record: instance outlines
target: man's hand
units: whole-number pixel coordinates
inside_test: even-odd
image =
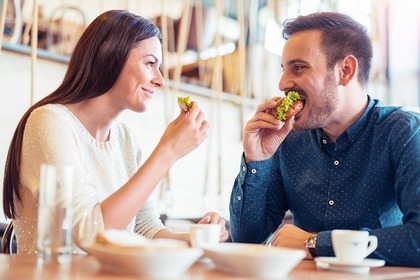
[[[305,231],[291,224],[285,224],[275,232],[272,242],[271,242],[273,246],[285,247],[304,250],[308,253],[305,259],[313,259],[311,255],[307,250],[305,245],[305,241],[313,234]]]
[[[278,120],[273,116],[272,111],[277,105],[277,98],[273,98],[273,99],[264,103],[259,105],[253,118],[248,121],[245,127],[244,132],[243,147],[246,161],[264,160],[271,157],[286,137],[288,133],[292,130],[293,126],[294,116],[285,122]]]

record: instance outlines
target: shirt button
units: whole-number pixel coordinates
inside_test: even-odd
[[[334,201],[332,200],[331,200],[328,202],[330,206],[333,206],[334,205]]]
[[[327,144],[327,140],[324,139],[322,140],[323,144]]]
[[[242,169],[245,173],[246,170],[246,167],[244,166],[243,165]]]
[[[251,173],[255,174],[257,172],[256,169],[252,169],[251,172]]]
[[[237,200],[240,201],[241,200],[241,196],[237,196]]]
[[[334,163],[335,166],[338,166],[340,162],[337,160],[335,160]]]

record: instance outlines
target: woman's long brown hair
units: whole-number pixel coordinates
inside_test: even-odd
[[[76,45],[69,63],[68,68],[62,83],[56,90],[29,108],[22,117],[15,131],[10,144],[5,166],[3,185],[3,210],[6,217],[13,219],[17,217],[16,206],[16,200],[21,201],[20,184],[20,170],[23,136],[26,123],[32,111],[41,106],[48,104],[68,104],[75,103],[102,95],[114,85],[124,66],[131,49],[137,46],[140,41],[157,36],[162,43],[160,29],[150,21],[142,17],[123,10],[110,10],[97,17],[86,29]]]

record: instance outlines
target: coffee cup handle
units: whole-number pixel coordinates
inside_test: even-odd
[[[376,236],[370,235],[368,239],[368,244],[369,244],[366,252],[366,256],[365,257],[369,256],[377,247],[378,245],[378,241]]]

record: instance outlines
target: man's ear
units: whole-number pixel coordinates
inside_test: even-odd
[[[355,76],[357,71],[358,65],[357,59],[352,55],[348,55],[339,63],[340,71],[340,84],[346,86]]]

